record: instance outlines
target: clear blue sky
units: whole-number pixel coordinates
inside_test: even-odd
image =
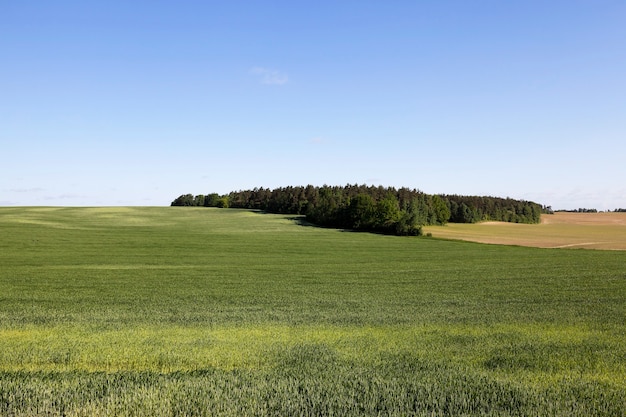
[[[416,188],[428,193],[507,196],[567,209],[587,207],[603,210],[626,206],[626,4],[623,0],[485,1],[119,1],[31,1],[1,0],[0,5],[0,205],[167,205],[181,193],[202,194],[260,187],[354,183]]]

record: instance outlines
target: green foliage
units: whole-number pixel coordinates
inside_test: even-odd
[[[450,209],[444,200],[439,196],[435,195],[432,199],[432,204],[434,215],[434,224],[443,225],[447,223],[449,219],[451,214]]]
[[[398,201],[394,194],[389,194],[376,203],[374,218],[374,228],[385,231],[391,231],[396,229],[404,213],[400,209]]]
[[[212,193],[205,196],[204,205],[206,207],[217,207],[220,203],[220,198],[219,194],[215,193]]]
[[[214,415],[221,416],[257,415],[428,416],[461,415],[506,416],[537,415],[566,416],[622,416],[626,405],[626,315],[625,252],[532,249],[427,239],[410,239],[301,226],[289,216],[250,211],[165,208],[1,208],[0,218],[0,415],[15,416],[45,415],[54,416],[121,415],[150,416]],[[399,206],[408,215],[420,215],[416,205],[399,199]]]
[[[171,206],[195,206],[196,204],[196,200],[192,194],[185,194],[176,198],[171,204]]]
[[[420,220],[419,209],[415,199],[409,203],[405,203],[405,209],[400,212],[400,216],[395,226],[397,235],[406,236],[420,236],[422,233],[422,228],[418,225],[423,224]]]
[[[364,194],[359,194],[350,200],[346,207],[344,216],[346,217],[348,227],[357,230],[370,230],[375,226],[377,218],[377,210],[376,203],[371,196]]]
[[[486,220],[510,222],[515,223],[539,223],[543,207],[537,203],[507,198],[466,196],[450,195],[445,195],[441,197],[447,201],[451,212],[450,222],[459,223],[473,223]]]
[[[463,202],[459,205],[453,201],[451,203],[451,221],[457,223],[475,223],[481,220],[481,216],[476,208],[472,208],[468,206]]]
[[[305,187],[283,187],[272,190],[261,188],[234,192],[220,197],[215,193],[204,196],[182,195],[173,201],[171,206],[197,206],[242,208],[263,210],[270,213],[291,214],[305,214],[310,222],[323,226],[376,232],[388,234],[417,235],[421,234],[421,225],[443,225],[449,222],[472,223],[484,220],[492,220],[522,223],[538,223],[544,208],[533,202],[487,197],[428,195],[417,190],[378,187],[361,185],[331,186],[316,187],[309,185]]]
[[[215,207],[222,208],[229,208],[230,206],[229,196],[223,196],[218,199],[215,205]]]
[[[597,213],[598,211],[597,209],[593,208],[577,208],[579,209],[569,210],[555,210],[558,212],[563,212],[582,213]],[[619,213],[620,209],[619,209],[614,210]]]

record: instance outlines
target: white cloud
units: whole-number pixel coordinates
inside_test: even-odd
[[[261,67],[254,67],[250,69],[250,73],[259,76],[262,84],[273,85],[282,85],[287,84],[289,80],[288,75],[282,72],[272,69]]]
[[[64,194],[56,195],[49,195],[44,197],[44,200],[62,200],[77,199],[88,198],[88,196],[79,194],[75,194],[65,193]]]
[[[42,188],[36,187],[32,188],[20,188],[12,189],[8,190],[11,192],[18,193],[33,193],[37,192],[46,191]]]

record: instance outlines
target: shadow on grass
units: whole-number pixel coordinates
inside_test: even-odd
[[[317,228],[331,230],[335,230],[344,233],[366,233],[389,236],[410,237],[423,236],[422,234],[410,235],[398,235],[393,231],[358,229],[343,228],[334,226],[326,226],[320,225],[310,222],[306,220],[306,215],[294,215],[285,218],[295,223],[295,224],[299,226]],[[278,214],[260,210],[251,210],[256,213],[261,214]]]
[[[288,220],[293,222],[297,225],[307,227],[311,227],[325,229],[329,229],[342,230],[332,227],[328,227],[317,225],[319,224],[312,223],[306,220],[306,215],[292,215],[289,217],[284,217]],[[253,212],[259,214],[263,214],[280,215],[280,213],[274,213],[261,210],[249,209]]]
[[[288,217],[287,219],[293,222],[297,225],[306,227],[310,227],[328,229],[333,229],[335,228],[321,226],[310,222],[306,220],[306,216],[302,215],[297,215],[299,216]]]

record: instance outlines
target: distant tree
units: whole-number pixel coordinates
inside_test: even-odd
[[[224,197],[220,197],[217,202],[216,207],[221,208],[228,208],[230,207],[229,202],[229,197],[227,196],[222,196]]]
[[[399,205],[398,199],[392,194],[388,193],[385,197],[377,202],[375,207],[374,220],[373,224],[374,228],[386,232],[394,230],[402,215]]]
[[[350,202],[346,210],[346,217],[348,221],[349,227],[359,230],[371,229],[375,225],[376,205],[373,198],[367,194],[359,194],[350,200]]]
[[[220,198],[219,194],[215,193],[211,193],[207,195],[206,194],[204,202],[204,206],[209,207],[217,207]]]
[[[447,223],[450,218],[451,213],[449,208],[445,201],[439,196],[435,195],[432,200],[432,204],[434,213],[434,219],[437,224],[443,225]]]
[[[415,189],[360,185],[356,184],[342,186],[290,186],[273,189],[259,188],[248,190],[233,191],[226,195],[219,195],[215,193],[194,196],[190,194],[184,194],[175,199],[172,205],[187,206],[225,207],[261,210],[273,213],[294,214],[305,214],[309,222],[328,227],[352,228],[358,230],[407,235],[420,234],[422,225],[446,224],[448,222],[475,222],[483,220],[494,220],[514,222],[537,223],[544,208],[536,203],[506,198],[448,195],[428,195]],[[592,209],[578,209],[588,211]]]
[[[470,207],[464,203],[460,203],[462,204],[457,207],[457,213],[455,217],[455,221],[461,223],[474,223],[480,220],[480,217],[476,208]]]
[[[580,209],[568,210],[557,210],[557,212],[562,212],[581,213],[597,213],[598,211],[598,210],[594,208],[588,209],[590,208],[578,208]]]
[[[171,204],[171,206],[193,206],[195,205],[194,200],[194,196],[191,194],[185,194],[176,198]]]
[[[401,210],[401,215],[395,226],[397,235],[406,236],[418,236],[422,235],[422,228],[419,219],[418,199],[414,199],[414,200],[406,204],[404,210]]]
[[[204,206],[205,200],[205,196],[201,194],[194,196],[193,205],[196,206]]]

